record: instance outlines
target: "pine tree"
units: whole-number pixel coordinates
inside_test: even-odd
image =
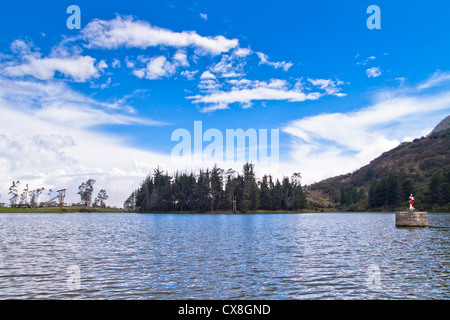
[[[439,171],[432,176],[429,185],[429,201],[432,206],[436,205],[441,206],[447,205],[450,201],[450,177],[449,173],[443,174]]]
[[[240,211],[244,213],[248,212],[249,210],[253,211],[259,209],[259,190],[256,181],[254,170],[254,164],[246,163],[243,167],[243,190],[242,195],[240,199]]]
[[[264,175],[260,183],[260,203],[261,209],[266,210],[270,210],[272,209],[272,205],[270,193],[269,182],[269,177],[266,175]]]
[[[133,191],[132,193],[127,199],[124,203],[124,209],[127,210],[136,210],[136,197],[137,191]]]
[[[210,176],[211,184],[211,192],[212,200],[211,211],[217,210],[222,205],[223,199],[223,170],[217,167],[217,163],[211,171],[211,178]]]
[[[209,171],[204,172],[203,170],[200,170],[198,177],[196,188],[196,204],[198,212],[204,212],[209,211],[211,207],[209,187]]]
[[[306,194],[305,194],[301,185],[301,178],[302,178],[300,173],[294,173],[291,178],[294,197],[293,210],[300,210],[306,208],[307,204],[307,199]]]
[[[277,179],[275,184],[272,183],[271,191],[272,205],[272,210],[281,210],[282,208],[282,197],[283,199],[282,191],[282,187],[280,181]]]

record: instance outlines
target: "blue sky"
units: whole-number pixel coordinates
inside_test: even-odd
[[[7,202],[7,189],[13,179],[27,182],[33,187],[67,187],[73,191],[69,201],[76,201],[76,187],[90,176],[97,180],[97,185],[110,191],[112,204],[119,205],[153,166],[162,165],[170,171],[178,169],[195,169],[209,164],[185,164],[182,168],[170,162],[170,153],[175,144],[170,138],[175,129],[184,128],[193,132],[194,121],[203,121],[203,129],[280,129],[280,165],[273,174],[279,176],[301,172],[304,184],[352,171],[400,143],[426,134],[450,111],[450,25],[447,18],[450,4],[446,1],[252,1],[12,1],[0,4],[0,111],[2,115],[0,125],[1,202]],[[367,7],[374,4],[381,8],[381,30],[371,30],[366,27]],[[81,8],[81,29],[68,29],[66,8],[73,3]]]

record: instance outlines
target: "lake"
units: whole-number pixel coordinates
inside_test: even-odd
[[[68,214],[0,214],[0,299],[278,299],[450,299],[450,214],[429,214],[429,228],[395,228],[395,213],[336,213],[227,215],[103,213],[72,213]]]

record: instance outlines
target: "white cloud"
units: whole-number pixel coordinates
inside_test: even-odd
[[[102,83],[99,84],[94,82],[95,81],[91,81],[90,87],[93,88],[97,88],[104,89],[110,87],[112,81],[111,77],[108,77],[107,80]]]
[[[100,85],[100,88],[103,89],[109,87],[109,86],[111,83],[111,78],[109,77],[106,82]]]
[[[422,90],[423,89],[427,89],[435,86],[441,84],[441,83],[450,81],[450,72],[442,72],[438,70],[428,79],[422,83],[418,86],[418,89]]]
[[[206,13],[201,13],[199,14],[202,19],[207,20],[208,20],[208,17]]]
[[[10,46],[10,50],[15,54],[20,57],[27,56],[32,56],[39,57],[40,55],[37,49],[32,42],[28,42],[18,39],[17,39],[12,42]]]
[[[137,68],[136,67],[136,63],[128,61],[127,65],[131,68],[135,68],[137,69],[132,70],[132,74],[139,78],[144,78],[152,80],[159,79],[173,75],[179,67],[188,67],[189,63],[187,59],[187,55],[183,52],[177,51],[172,59],[172,62],[168,61],[165,56],[160,56],[149,58],[142,56],[138,57],[139,62],[147,64],[144,68]]]
[[[278,62],[271,62],[268,60],[268,56],[265,54],[260,52],[256,52],[256,53],[260,59],[259,65],[260,64],[266,64],[275,68],[276,69],[282,68],[284,71],[288,71],[293,64],[290,62],[284,62],[286,61]]]
[[[215,111],[229,109],[229,107],[227,103],[215,103],[215,104],[205,107],[200,110],[202,113],[206,113],[215,112]]]
[[[372,106],[354,112],[325,114],[305,118],[293,121],[282,130],[291,135],[295,140],[290,157],[298,164],[298,168],[309,183],[325,178],[350,172],[367,164],[374,158],[395,147],[401,142],[416,137],[420,137],[426,129],[434,126],[450,111],[450,92],[445,92],[437,95],[428,97],[400,95],[393,93],[380,95],[379,101]]]
[[[340,92],[341,90],[339,86],[344,84],[343,81],[338,80],[334,81],[330,79],[312,79],[308,78],[308,81],[315,86],[321,87],[319,88],[326,91],[325,92],[329,95],[334,95],[339,97],[343,97],[347,95],[345,94]]]
[[[214,92],[220,89],[222,86],[218,81],[217,77],[209,71],[207,70],[201,74],[200,79],[198,86],[199,89],[206,92]]]
[[[132,74],[141,79],[145,77],[146,74],[145,69],[136,69],[132,71]]]
[[[406,81],[406,78],[404,77],[398,77],[394,79],[400,82],[400,87],[404,85]]]
[[[185,77],[186,77],[187,80],[194,80],[195,78],[195,76],[198,72],[198,70],[194,70],[190,71],[186,70],[183,70],[180,74]]]
[[[241,48],[239,47],[234,50],[234,54],[239,57],[245,57],[251,54],[252,54],[252,50],[247,48]]]
[[[155,27],[144,21],[135,20],[130,17],[124,17],[118,16],[114,19],[110,20],[102,20],[96,19],[88,23],[85,28],[81,31],[82,37],[87,43],[87,48],[96,48],[115,49],[121,47],[145,49],[149,47],[162,46],[167,46],[179,48],[194,47],[201,53],[208,53],[215,55],[227,52],[238,46],[238,39],[228,39],[221,35],[213,37],[206,37],[198,35],[195,31],[189,31],[175,32],[171,30]]]
[[[230,78],[241,77],[245,75],[243,69],[246,63],[242,58],[244,56],[239,56],[234,53],[230,55],[225,54],[221,56],[221,61],[217,63],[212,65],[209,70],[213,73],[223,78]]]
[[[368,64],[371,61],[377,59],[377,57],[373,56],[369,56],[369,57],[361,61],[359,61],[355,64],[358,65],[364,65],[364,66]],[[359,54],[354,57],[356,58],[360,57],[359,56]]]
[[[234,87],[231,88],[235,89],[240,88],[248,88],[255,85],[261,81],[253,81],[246,79],[229,79],[226,81]]]
[[[53,47],[50,54],[46,57],[43,57],[36,46],[31,42],[17,39],[11,43],[10,49],[14,56],[9,56],[0,63],[0,74],[5,76],[16,77],[31,76],[40,80],[50,80],[57,76],[62,76],[76,82],[85,82],[94,78],[98,78],[101,72],[108,67],[105,61],[101,60],[97,64],[95,59],[89,56],[84,56],[80,55],[81,51],[79,47],[75,45],[68,46],[66,40]]]
[[[101,60],[100,62],[96,64],[96,68],[101,71],[105,70],[104,69],[108,68],[108,66],[104,60]]]
[[[60,82],[50,81],[44,83],[35,81],[9,80],[0,76],[0,101],[6,105],[13,106],[17,109],[22,111],[37,118],[43,118],[60,123],[61,125],[82,128],[105,124],[131,124],[154,125],[161,125],[165,123],[147,119],[143,119],[128,115],[133,112],[133,108],[125,104],[114,102],[110,103],[96,100],[70,89],[66,84]]]
[[[126,64],[126,67],[131,69],[135,68],[135,64],[136,65],[134,61],[130,60],[129,56],[128,58],[127,56],[125,60]]]
[[[366,70],[366,75],[367,73],[368,78],[374,78],[378,77],[382,75],[381,69],[378,67],[374,67]]]
[[[186,53],[181,51],[177,51],[174,56],[173,59],[174,62],[179,65],[183,67],[187,67],[189,66],[189,62],[188,62]]]
[[[296,102],[308,100],[317,100],[322,94],[315,92],[305,93],[295,88],[290,88],[287,80],[273,79],[268,82],[264,81],[236,80],[237,81],[228,80],[232,86],[229,91],[220,91],[213,87],[207,95],[199,95],[187,97],[188,99],[192,99],[194,103],[208,105],[201,109],[202,112],[209,112],[222,109],[227,109],[229,104],[240,103],[243,108],[251,107],[252,101],[273,100],[285,100],[289,102]],[[215,84],[216,82],[211,83],[211,85]],[[215,81],[211,79],[207,81]]]
[[[89,178],[97,179],[97,186],[106,188],[111,197],[109,204],[121,205],[130,191],[134,189],[147,173],[142,165],[138,166],[135,162],[147,163],[149,167],[167,163],[169,157],[155,153],[140,150],[126,146],[126,141],[119,136],[110,136],[91,128],[104,124],[120,124],[163,125],[164,123],[129,115],[123,112],[127,107],[97,101],[73,91],[64,84],[57,82],[42,82],[11,80],[0,77],[0,151],[0,193],[5,196],[12,180],[20,180],[30,184],[31,188],[45,187],[50,188],[68,188],[68,202],[80,201],[76,193],[78,185]],[[7,202],[6,197],[2,197],[3,201]]]
[[[54,78],[56,73],[58,72],[67,77],[68,77],[77,82],[84,82],[92,78],[95,78],[99,76],[98,70],[95,65],[95,59],[89,56],[83,56],[63,58],[56,57],[38,58],[30,55],[25,57],[23,62],[19,63],[15,62],[9,62],[4,64],[1,73],[8,76],[19,77],[29,75],[41,80],[48,80]],[[100,63],[99,68],[105,67]]]
[[[265,81],[242,79],[227,79],[225,84],[219,83],[215,77],[210,73],[205,72],[201,77],[202,80],[199,85],[200,89],[207,93],[203,95],[190,96],[186,98],[193,100],[193,103],[206,105],[199,111],[206,112],[212,112],[217,110],[228,109],[230,104],[239,103],[242,108],[248,108],[252,106],[253,101],[276,100],[285,100],[289,102],[300,102],[308,100],[316,100],[326,94],[341,97],[347,96],[340,92],[342,88],[338,87],[344,83],[340,80],[312,79],[308,79],[314,86],[318,86],[325,93],[314,91],[311,89],[307,92],[304,91],[300,81],[292,85],[284,79],[272,79],[269,81]],[[228,90],[220,90],[226,83]]]
[[[210,71],[206,70],[208,71],[204,71],[200,77],[202,79],[217,79],[215,75],[213,75]]]
[[[121,64],[120,60],[116,59],[114,59],[111,64],[111,65],[114,69],[119,68],[120,68]]]
[[[222,86],[216,79],[210,79],[212,78],[208,79],[202,79],[198,85],[198,88],[203,91],[208,92],[215,92],[219,90]]]
[[[155,57],[151,59],[147,66],[146,70],[146,78],[149,79],[156,79],[173,74],[175,72],[175,68],[168,62],[164,56],[158,56],[160,57]]]

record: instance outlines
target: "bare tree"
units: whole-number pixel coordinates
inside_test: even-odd
[[[14,181],[13,180],[12,185],[9,189],[9,193],[7,193],[11,195],[10,201],[11,207],[16,207],[17,205],[17,201],[19,197],[18,192],[18,187],[20,183],[20,181]]]
[[[36,208],[39,204],[38,199],[41,194],[42,194],[45,189],[44,187],[33,190],[30,193],[30,205],[34,208]]]
[[[95,200],[95,205],[98,206],[102,207],[102,208],[106,207],[105,201],[110,197],[106,194],[106,190],[102,189],[101,189],[98,194]]]
[[[27,206],[28,206],[28,201],[29,191],[30,193],[28,184],[27,183],[25,188],[24,188],[20,197],[20,205]]]

